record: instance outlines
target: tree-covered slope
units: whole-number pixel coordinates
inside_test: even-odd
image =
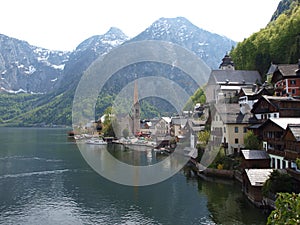
[[[299,0],[291,0],[287,1],[283,1],[285,7],[280,10],[281,14],[277,13],[273,20],[263,29],[241,42],[231,51],[231,55],[236,65],[237,69],[258,70],[263,75],[265,75],[269,67],[271,62],[283,64],[284,63],[297,63],[300,56],[300,6]]]

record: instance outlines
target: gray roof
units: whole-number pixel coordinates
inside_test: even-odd
[[[253,160],[268,159],[270,158],[267,152],[263,150],[242,150],[242,153],[245,159],[248,160]]]
[[[240,112],[240,108],[239,104],[216,104],[215,107],[223,122],[223,123],[228,124],[250,124],[257,123],[257,119],[250,113],[250,107],[245,114],[243,114]]]
[[[187,118],[177,117],[173,117],[175,118],[171,118],[171,122],[173,125],[177,125],[186,126],[187,122]]]
[[[296,74],[296,70],[299,69],[299,65],[297,64],[281,64],[275,65],[277,64],[271,64],[270,68],[269,66],[269,72],[268,70],[267,74],[273,74],[277,71],[281,71],[279,72],[283,75],[281,76],[295,76]]]
[[[270,175],[273,171],[273,169],[245,169],[245,171],[250,182],[252,186],[263,186],[263,185],[269,177]]]
[[[285,65],[278,65],[278,70],[280,71],[283,76],[294,76],[296,75],[296,71],[298,68],[298,64],[289,64]]]
[[[277,65],[272,63],[271,66],[270,66],[268,71],[267,74],[272,74],[276,71],[277,67]]]
[[[293,135],[298,142],[300,141],[300,124],[288,124],[288,126]]]
[[[198,132],[204,130],[205,128],[206,121],[202,121],[193,119],[189,119],[188,122],[189,127],[193,130],[191,131]]]
[[[286,129],[289,123],[290,124],[294,124],[299,126],[300,124],[300,118],[270,118],[269,120],[276,124],[283,129]],[[265,124],[267,122],[266,120]]]
[[[212,70],[211,75],[214,79],[216,83],[220,84],[221,83],[226,83],[226,81],[229,81],[229,85],[230,83],[247,84],[253,84],[261,81],[261,77],[258,71],[238,70]]]

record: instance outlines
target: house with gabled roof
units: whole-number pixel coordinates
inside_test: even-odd
[[[296,160],[298,157],[300,160],[300,125],[299,123],[297,124],[288,124],[288,125],[285,132],[283,136],[283,140],[285,144],[285,159],[289,161],[289,168],[287,168],[288,173],[293,177],[299,181],[300,181],[300,168],[297,167]]]
[[[283,169],[292,167],[291,163],[291,159],[286,157],[289,152],[290,151],[286,151],[286,142],[284,139],[284,135],[289,124],[300,124],[300,118],[270,118],[259,127],[260,131],[261,129],[261,134],[263,143],[263,147],[268,153],[271,159],[271,163],[270,167],[278,169]],[[292,148],[293,150],[292,145],[288,145]]]
[[[268,75],[270,78],[271,83],[274,85],[275,91],[275,95],[278,96],[287,96],[300,97],[300,59],[298,63],[299,64],[271,64],[270,69],[269,67]]]
[[[270,168],[270,158],[267,152],[263,150],[256,150],[244,149],[246,150],[241,150],[242,156],[241,168],[243,169],[247,169],[252,168],[252,169],[257,168]]]
[[[300,117],[300,100],[292,97],[280,97],[263,95],[253,106],[252,110],[251,111],[255,116],[256,118],[262,122],[263,122],[270,118],[277,118]]]
[[[206,91],[206,98],[208,102],[215,102],[224,101],[225,99],[229,100],[235,97],[237,98],[237,95],[241,87],[252,87],[253,84],[257,83],[261,84],[261,76],[258,71],[242,70],[235,70],[234,63],[231,58],[227,55],[225,55],[220,66],[218,70],[212,70],[207,84]]]
[[[254,84],[253,87],[242,87],[239,92],[238,94],[240,107],[247,105],[252,109],[255,102],[256,103],[261,97],[261,96],[266,95],[271,96],[272,94],[272,90],[271,90],[265,85],[261,86],[263,87],[258,87],[258,85]]]
[[[211,118],[212,116],[211,129],[211,141],[215,143],[222,143],[223,147],[225,148],[226,154],[231,154],[236,153],[240,151],[240,149],[244,148],[244,136],[247,131],[248,125],[254,124],[258,122],[255,117],[251,114],[249,110],[242,112],[241,113],[239,104],[215,104],[212,109],[212,113]]]
[[[242,87],[251,87],[256,83],[260,83],[261,77],[258,71],[240,70],[212,70],[206,87],[213,89],[209,91],[209,100],[214,100],[217,102],[224,99],[229,99],[237,96],[239,92]]]
[[[262,188],[264,184],[270,176],[273,171],[273,169],[269,169],[265,168],[266,169],[245,169],[245,171],[243,174],[243,178],[242,189],[245,194],[249,200],[257,206],[259,207],[263,206],[263,199]]]

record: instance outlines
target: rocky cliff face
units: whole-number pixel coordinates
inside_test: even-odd
[[[197,27],[184,18],[180,17],[170,19],[166,18],[162,18],[156,21],[144,31],[130,40],[122,31],[117,28],[112,28],[105,34],[91,37],[79,44],[77,48],[72,52],[54,51],[30,45],[27,42],[19,40],[0,34],[0,91],[16,93],[20,92],[35,93],[47,93],[61,89],[64,90],[74,86],[79,81],[82,74],[93,61],[98,57],[107,53],[114,48],[127,41],[154,40],[159,40],[171,42],[177,44],[190,50],[200,57],[212,68],[217,68],[224,54],[229,51],[236,44],[231,40],[222,36],[208,32]]]
[[[58,82],[62,78],[65,64],[68,60],[70,54],[69,52],[53,51],[29,45],[27,42],[18,40],[4,35],[0,35],[0,91],[12,92],[45,93],[50,91],[57,86]]]
[[[179,45],[193,52],[197,55],[210,67],[214,69],[217,69],[225,53],[231,50],[232,46],[236,46],[235,42],[223,36],[216,34],[211,33],[200,28],[191,23],[190,21],[183,17],[178,17],[176,18],[161,18],[153,23],[153,24],[140,34],[130,41],[149,40],[158,40],[171,42]]]

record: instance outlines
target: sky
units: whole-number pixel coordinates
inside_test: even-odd
[[[120,29],[129,37],[133,37],[140,33],[161,17],[169,18],[173,18],[181,16],[186,18],[195,25],[205,30],[225,36],[233,40],[238,42],[265,27],[270,20],[272,15],[276,9],[280,0],[147,0],[66,0],[2,0],[0,4],[0,33],[8,36],[27,41],[29,44],[54,50],[72,51],[84,40],[94,35],[100,35],[106,33],[110,27],[116,27]]]

